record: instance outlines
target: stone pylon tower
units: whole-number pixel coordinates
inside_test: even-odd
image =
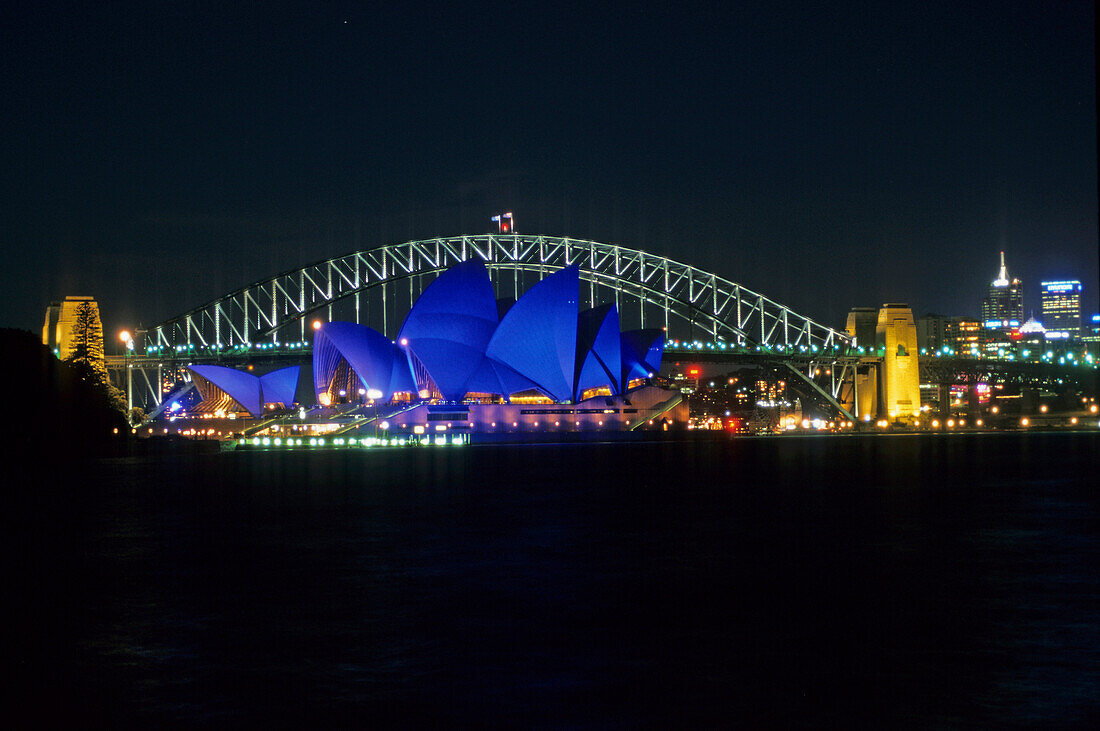
[[[907,304],[887,303],[879,309],[876,330],[877,345],[883,352],[880,373],[880,389],[881,397],[880,412],[893,419],[901,421],[911,421],[919,417],[921,403],[920,398],[917,332],[911,308]]]
[[[859,418],[867,416],[877,417],[879,413],[879,365],[873,357],[868,357],[857,366],[854,377],[854,390],[847,404]],[[852,309],[847,318],[846,330],[854,339],[854,344],[864,349],[869,356],[873,355],[877,347],[876,329],[877,325],[877,310],[872,307],[857,307]]]
[[[887,418],[897,421],[910,422],[920,417],[920,398],[917,330],[911,309],[907,304],[889,303],[878,309],[862,307],[853,308],[847,317],[846,330],[854,339],[856,345],[865,350],[855,370],[853,386],[847,401],[859,418]]]

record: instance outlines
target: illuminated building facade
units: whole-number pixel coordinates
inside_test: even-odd
[[[1032,346],[1040,346],[1045,342],[1046,330],[1042,323],[1037,320],[1032,316],[1018,329],[1019,342],[1025,345]]]
[[[1020,326],[1023,321],[1022,282],[1017,277],[1009,281],[1003,252],[1002,250],[998,277],[990,284],[988,293],[981,305],[981,319],[986,329],[1005,333]]]
[[[1090,319],[1089,323],[1082,338],[1085,343],[1092,344],[1100,344],[1100,314],[1093,314]]]
[[[919,318],[917,322],[918,344],[921,352],[930,354],[948,352],[964,356],[979,356],[987,340],[981,321],[974,318],[952,317],[930,314]]]
[[[757,380],[755,384],[757,401],[775,401],[786,397],[786,382],[783,380],[775,380],[771,378],[762,378]]]
[[[948,319],[945,335],[945,341],[956,354],[977,356],[983,347],[986,339],[984,335],[981,321],[973,318],[955,317]]]
[[[1080,303],[1082,288],[1081,282],[1076,280],[1041,282],[1041,293],[1042,320],[1048,331],[1060,331],[1069,333],[1069,337],[1075,338],[1081,335],[1081,307]]]
[[[71,355],[73,346],[72,338],[73,326],[77,317],[77,312],[81,305],[88,304],[93,312],[94,321],[99,327],[97,335],[99,352],[102,352],[103,344],[98,305],[94,298],[89,296],[67,296],[64,301],[50,303],[46,310],[42,341],[50,350],[63,361]]]

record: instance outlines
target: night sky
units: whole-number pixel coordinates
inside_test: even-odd
[[[2,299],[0,325],[40,330],[46,304],[71,293],[97,297],[109,332],[141,322],[148,326],[272,273],[361,248],[438,235],[489,232],[491,214],[511,209],[521,232],[576,236],[645,249],[721,274],[827,324],[841,327],[849,307],[906,300],[918,314],[975,315],[1004,248],[1011,273],[1026,280],[1026,307],[1037,309],[1040,279],[1080,278],[1089,313],[1097,308],[1097,174],[1094,9],[1091,2],[957,3],[786,3],[628,4],[600,10],[600,4],[439,8],[434,4],[200,3],[25,3],[8,1],[0,9]]]

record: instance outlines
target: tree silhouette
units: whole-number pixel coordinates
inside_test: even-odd
[[[66,360],[73,364],[85,364],[95,372],[107,377],[104,361],[102,323],[95,308],[88,302],[82,302],[76,308],[74,321],[71,329],[70,338],[71,350]]]
[[[102,324],[96,308],[89,302],[82,302],[77,306],[70,336],[70,352],[66,361],[76,367],[81,379],[89,382],[103,392],[118,411],[125,413],[127,405],[124,393],[110,383],[104,360],[104,348]]]

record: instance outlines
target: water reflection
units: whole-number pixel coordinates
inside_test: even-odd
[[[998,724],[1013,720],[1070,723],[1085,719],[1099,685],[1091,652],[1100,639],[1097,507],[1085,476],[1096,472],[1097,437],[1070,435],[801,439],[485,448],[410,452],[225,454],[194,459],[98,462],[66,499],[42,504],[31,550],[40,563],[23,578],[37,613],[30,636],[49,635],[24,683],[41,691],[51,673],[73,690],[56,705],[78,707],[89,721],[347,722],[389,724],[488,722],[523,725],[861,723],[880,725]]]

